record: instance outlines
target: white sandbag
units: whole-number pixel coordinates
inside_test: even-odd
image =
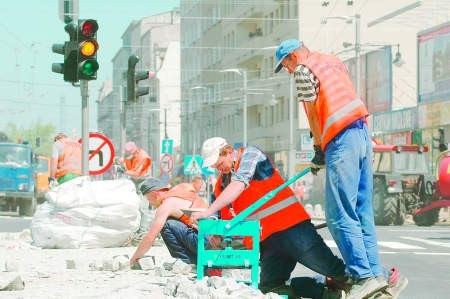
[[[31,224],[31,230],[33,241],[33,245],[44,248],[85,248],[116,247],[120,246],[139,228],[140,218],[139,206],[140,198],[136,193],[134,184],[127,179],[104,181],[90,181],[89,177],[80,177],[60,185],[47,193],[47,201],[38,207]]]

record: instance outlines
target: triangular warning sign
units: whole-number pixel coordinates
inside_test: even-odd
[[[188,164],[185,168],[185,173],[192,174],[201,174],[201,169],[196,160],[195,157],[192,157]]]

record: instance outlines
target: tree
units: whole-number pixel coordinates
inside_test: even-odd
[[[32,146],[37,154],[49,157],[51,156],[52,146],[53,142],[53,138],[56,132],[55,126],[48,124],[41,124],[40,120],[39,120],[32,124],[30,129],[20,128],[14,123],[8,123],[5,130],[6,134],[12,142],[18,142],[19,140],[26,141]],[[36,137],[40,137],[40,147],[36,149]]]

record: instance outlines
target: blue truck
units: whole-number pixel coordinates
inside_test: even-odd
[[[0,142],[0,210],[3,211],[19,212],[20,216],[32,216],[36,208],[36,202],[35,185],[36,177],[34,168],[35,164],[34,152],[29,144],[23,144],[7,142]]]

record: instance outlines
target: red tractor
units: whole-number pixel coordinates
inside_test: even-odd
[[[438,217],[439,209],[442,207],[450,207],[450,151],[446,150],[441,152],[436,161],[436,178],[437,180],[434,184],[433,188],[434,190],[431,201],[427,204],[417,209],[412,212],[414,221],[418,224],[420,223],[424,225],[432,225],[434,220]]]

